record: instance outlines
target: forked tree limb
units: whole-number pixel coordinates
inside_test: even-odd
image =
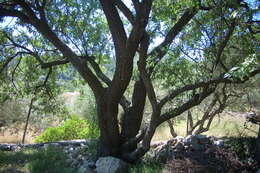
[[[94,59],[96,58],[88,56],[86,57],[85,57],[90,64],[91,66],[94,70],[98,78],[105,83],[108,87],[110,86],[112,82],[102,71],[98,64],[96,63]],[[125,112],[128,109],[130,104],[131,104],[130,101],[127,100],[125,96],[123,96],[120,102],[120,104],[124,110]]]
[[[219,47],[218,48],[216,55],[216,59],[215,63],[213,67],[213,69],[217,67],[219,63],[221,65],[223,69],[227,72],[228,70],[228,68],[226,67],[221,59],[223,52],[228,43],[228,41],[229,41],[231,37],[234,32],[236,26],[236,22],[237,21],[233,20],[225,36],[224,35],[224,39],[221,42]]]
[[[134,24],[135,20],[135,16],[133,14],[125,4],[120,0],[116,0],[115,3],[116,5],[119,9],[124,15],[132,25]]]
[[[123,23],[116,8],[114,0],[100,0],[101,5],[105,14],[112,36],[115,46],[116,56],[118,57],[122,56],[123,52],[121,51],[124,51],[126,46],[127,36],[124,27]]]
[[[219,77],[205,81],[199,82],[192,84],[190,84],[174,90],[170,91],[170,94],[166,95],[159,103],[159,106],[162,107],[168,102],[176,97],[182,93],[196,89],[204,87],[211,85],[214,85],[222,83],[230,84],[234,83],[235,84],[243,83],[250,79],[252,77],[260,73],[260,67],[258,67],[245,76],[240,79],[235,78],[235,79],[229,77],[225,77],[222,73]]]

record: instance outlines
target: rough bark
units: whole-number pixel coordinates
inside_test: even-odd
[[[255,154],[255,158],[258,163],[259,167],[260,165],[260,125],[259,127],[258,134],[256,144]]]
[[[132,105],[124,114],[122,118],[122,129],[121,134],[124,142],[130,139],[135,137],[138,133],[140,128],[143,117],[144,106],[145,106],[146,91],[143,83],[142,80],[138,80],[135,84],[134,89],[132,101]]]
[[[29,108],[27,115],[26,122],[25,126],[22,140],[22,144],[24,144],[27,131],[30,117],[32,108],[33,106],[34,98],[32,98],[30,103]]]
[[[99,102],[98,106],[99,122],[101,133],[101,141],[100,139],[101,146],[100,150],[101,156],[112,155],[119,155],[119,149],[121,144],[117,117],[118,111],[118,105],[130,81],[132,76],[133,66],[133,59],[137,51],[137,49],[144,33],[148,20],[147,21],[151,8],[151,1],[149,0],[141,3],[143,8],[137,16],[131,32],[128,38],[126,36],[123,25],[115,5],[116,5],[114,1],[110,1],[100,0],[103,10],[106,16],[115,47],[116,59],[116,67],[114,75],[111,84],[108,88],[105,93],[105,100],[102,98]],[[135,102],[137,97],[134,96],[133,108],[128,110],[131,110],[126,117],[134,115],[135,111],[139,111]],[[139,131],[139,128],[134,130],[130,129],[131,133],[127,135],[132,135]],[[140,115],[142,114],[138,113],[137,119],[140,120]],[[132,121],[129,117],[129,121],[132,125]],[[140,108],[142,112],[143,107],[140,107]]]
[[[98,154],[100,156],[113,156],[118,157],[119,155],[120,139],[118,123],[117,116],[118,111],[118,107],[111,105],[111,102],[108,102],[110,95],[103,94],[105,96],[101,96],[97,101],[97,111],[99,124],[100,130],[100,139],[99,143],[100,143]]]
[[[186,124],[187,122],[186,126],[187,130],[186,128],[186,136],[191,135],[190,129],[192,129],[193,125],[193,120],[192,115],[190,110],[188,110],[187,115],[187,120]]]
[[[168,120],[167,122],[168,124],[169,129],[170,127],[170,132],[173,138],[176,138],[174,137],[178,136],[174,129],[174,125],[172,121],[173,120]]]

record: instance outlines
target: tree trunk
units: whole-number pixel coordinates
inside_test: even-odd
[[[259,127],[258,134],[256,142],[255,156],[256,162],[257,160],[259,167],[260,165],[260,125]]]
[[[141,79],[135,83],[134,90],[132,98],[132,105],[124,114],[122,118],[122,128],[121,135],[123,139],[123,142],[125,142],[130,139],[135,137],[138,133],[140,128],[143,117],[143,113],[145,104],[146,92],[145,87]]]
[[[133,96],[132,99],[132,105],[124,114],[122,118],[122,128],[120,134],[118,119],[118,104],[115,103],[109,100],[110,97],[108,92],[106,92],[105,96],[98,100],[97,101],[97,106],[100,131],[100,144],[98,154],[98,156],[112,156],[121,157],[125,153],[129,153],[134,151],[137,147],[137,143],[131,143],[134,145],[128,145],[127,148],[122,148],[121,145],[127,142],[138,134],[141,125],[145,103],[146,94],[145,89],[143,82],[140,80],[135,83]]]
[[[100,140],[98,153],[97,153],[99,157],[109,156],[113,156],[117,157],[119,156],[120,140],[119,130],[117,117],[118,111],[118,104],[116,104],[109,102],[108,96],[104,96],[97,101],[97,111],[99,123],[100,131]]]
[[[175,138],[177,135],[176,131],[175,133],[173,122],[170,120],[167,121],[167,122],[170,129],[170,132],[173,138]]]
[[[25,142],[25,139],[26,135],[29,122],[30,117],[33,104],[34,100],[34,98],[32,98],[30,103],[28,112],[25,126],[22,140],[22,144],[26,143]]]

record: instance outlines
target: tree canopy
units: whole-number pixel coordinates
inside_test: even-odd
[[[259,5],[257,1],[229,0],[178,0],[174,1],[164,0],[159,1],[151,0],[101,0],[97,1],[71,0],[1,0],[0,5],[0,17],[2,24],[0,30],[0,59],[1,85],[2,92],[0,97],[4,100],[12,93],[17,95],[46,94],[52,98],[61,89],[58,80],[64,78],[64,73],[71,79],[73,71],[77,71],[83,83],[87,83],[95,95],[99,125],[101,133],[99,155],[104,156],[110,155],[122,158],[128,161],[134,161],[143,156],[149,149],[152,137],[157,127],[164,122],[179,115],[193,107],[199,105],[204,99],[213,94],[224,85],[237,84],[243,83],[260,73],[259,60]],[[147,96],[153,109],[148,124],[141,126]],[[124,95],[132,82],[134,86],[131,92],[131,98]],[[124,112],[119,124],[118,106],[123,108]],[[170,102],[179,103],[169,107],[165,106]],[[142,145],[136,145],[142,141]],[[182,100],[183,95],[187,96]]]

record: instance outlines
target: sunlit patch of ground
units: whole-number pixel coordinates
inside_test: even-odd
[[[22,143],[22,141],[24,130],[24,123],[20,124],[15,124],[9,127],[1,127],[0,132],[0,143]],[[29,125],[28,128],[27,133],[25,138],[25,142],[26,144],[30,144],[34,142],[34,138],[38,135],[40,134],[40,130],[39,132],[36,128],[34,128]]]
[[[257,135],[258,126],[250,123],[245,123],[246,121],[245,117],[241,115],[243,114],[238,113],[234,113],[230,114],[228,113],[224,113],[220,116],[215,118],[209,131],[204,133],[203,134],[211,136],[220,137],[230,137],[251,136],[256,137]],[[172,138],[168,125],[166,123],[157,129],[155,134],[153,138],[153,141],[157,141],[168,140]],[[185,136],[186,134],[186,122],[187,121],[183,120],[175,124],[175,130],[179,136]]]
[[[0,143],[21,143],[22,141],[23,132],[21,131],[15,134],[12,134],[14,133],[7,131],[9,132],[7,132],[0,134]],[[34,136],[28,135],[27,134],[25,141],[25,143],[29,144],[33,143]]]

